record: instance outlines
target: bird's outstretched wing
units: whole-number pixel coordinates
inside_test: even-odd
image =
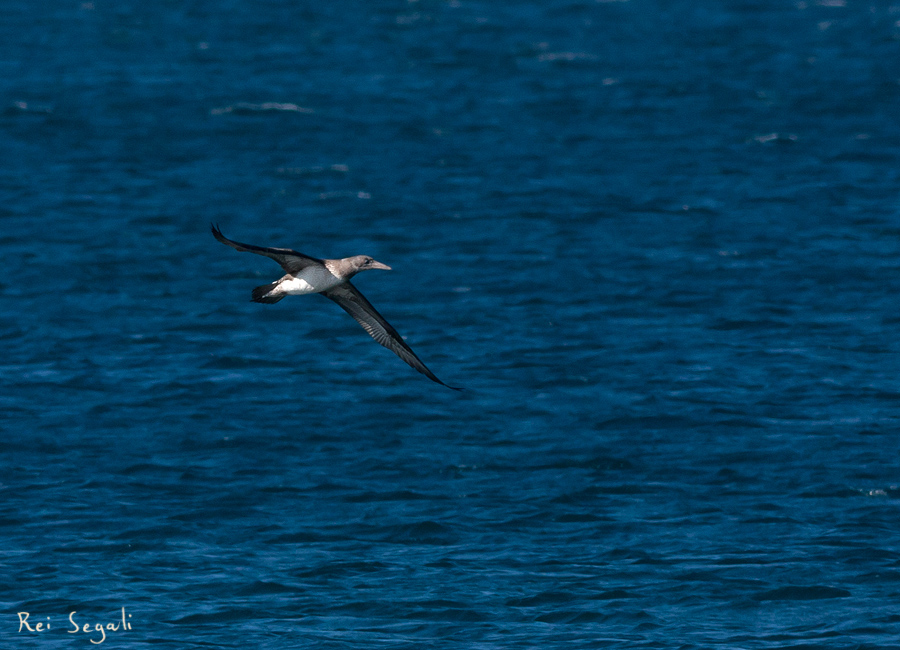
[[[339,305],[357,321],[375,341],[392,351],[413,368],[439,384],[458,391],[463,389],[445,384],[432,373],[403,340],[399,334],[354,286],[349,282],[345,282],[340,285],[320,293]]]
[[[308,256],[290,249],[280,248],[270,248],[241,243],[226,238],[215,224],[211,224],[212,233],[217,240],[241,252],[250,252],[265,256],[274,260],[288,273],[296,273],[313,264],[323,264],[323,260]]]

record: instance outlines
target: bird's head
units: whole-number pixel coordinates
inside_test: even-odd
[[[387,270],[391,270],[391,267],[379,262],[368,256],[360,255],[348,259],[352,266],[354,274],[363,271],[376,269]]]

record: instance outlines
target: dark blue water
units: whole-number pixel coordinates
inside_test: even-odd
[[[11,648],[900,648],[900,6],[894,1],[33,2],[8,0],[0,5],[0,645]],[[468,388],[462,395],[432,383],[375,343],[334,303],[317,296],[292,297],[273,306],[248,302],[251,289],[280,276],[272,261],[219,245],[208,232],[218,221],[228,237],[322,257],[368,254],[393,267],[393,273],[365,273],[354,281],[442,380]],[[20,611],[50,631],[19,631]]]

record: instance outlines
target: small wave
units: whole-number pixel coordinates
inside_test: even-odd
[[[604,454],[600,454],[595,456],[575,456],[568,458],[560,458],[553,461],[535,466],[537,470],[579,468],[598,470],[629,470],[634,469],[633,464],[626,459],[609,456]]]
[[[352,191],[332,191],[320,193],[317,197],[321,200],[326,200],[340,198],[355,198],[367,200],[367,199],[371,199],[371,194],[366,192],[360,191],[356,192]]]
[[[405,615],[406,619],[452,622],[461,623],[465,622],[472,623],[487,620],[482,614],[461,602],[439,599],[414,602],[408,604],[414,608]]]
[[[233,608],[216,612],[192,614],[172,621],[172,623],[189,625],[208,624],[231,623],[239,621],[255,619],[259,617],[258,611],[254,609],[240,608]]]
[[[772,142],[794,142],[798,140],[798,136],[795,134],[771,133],[768,134],[758,135],[753,138],[753,140],[761,144]]]
[[[542,623],[559,624],[574,624],[597,623],[605,622],[610,618],[609,615],[598,612],[590,611],[566,610],[564,611],[556,611],[537,616],[534,620]]]
[[[857,489],[843,485],[836,485],[828,484],[807,489],[799,494],[799,498],[844,498],[857,497],[862,495],[861,491]]]
[[[778,588],[760,593],[752,598],[757,601],[769,601],[814,600],[838,598],[843,598],[851,596],[850,592],[844,589],[827,586],[787,586]]]
[[[266,541],[271,544],[306,544],[333,541],[337,540],[334,536],[305,531],[303,532],[290,533],[279,535]]]
[[[544,53],[538,56],[538,60],[544,62],[554,62],[561,61],[565,62],[584,61],[593,61],[598,59],[597,55],[581,52],[552,52],[550,53]]]
[[[23,101],[15,101],[8,105],[4,112],[7,114],[20,114],[24,113],[29,114],[41,114],[48,115],[53,113],[53,109],[51,106],[43,104],[36,104]]]
[[[403,544],[450,545],[457,541],[455,533],[448,527],[434,521],[423,521],[418,523],[393,526],[388,527],[384,538],[386,542]]]
[[[298,572],[294,575],[305,579],[353,577],[375,573],[387,570],[390,565],[376,561],[372,562],[362,561],[338,562],[329,561],[317,567]]]
[[[300,167],[279,167],[275,172],[282,175],[288,175],[305,176],[326,173],[332,173],[341,174],[349,172],[349,167],[344,164],[331,164],[333,165],[322,166]]]
[[[181,468],[174,467],[152,462],[140,462],[140,463],[129,465],[119,471],[119,474],[128,476],[142,474],[153,474],[181,472]]]
[[[553,591],[546,591],[535,595],[524,597],[508,599],[505,605],[513,607],[535,607],[547,605],[557,605],[563,603],[570,602],[576,599],[575,595],[567,592]]]
[[[352,495],[347,497],[346,501],[352,503],[360,503],[383,502],[400,501],[404,502],[420,500],[434,500],[435,497],[412,491],[406,490],[394,490],[396,491],[376,492],[368,491],[361,493]]]
[[[275,582],[257,581],[237,590],[235,593],[240,596],[247,596],[268,595],[293,592],[299,591],[299,589]]]
[[[250,114],[274,112],[293,112],[297,113],[310,114],[315,112],[311,109],[303,107],[296,104],[290,103],[267,102],[258,104],[241,102],[235,104],[223,107],[215,108],[209,112],[213,115],[219,115],[231,113],[238,114]]]
[[[593,600],[614,600],[638,597],[636,595],[621,589],[615,589],[611,590],[605,591],[590,597]]]

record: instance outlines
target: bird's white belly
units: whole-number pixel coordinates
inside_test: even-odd
[[[297,295],[323,292],[341,283],[341,280],[322,267],[314,266],[302,270],[298,275],[283,281],[280,285],[279,289],[285,293],[291,295]]]

